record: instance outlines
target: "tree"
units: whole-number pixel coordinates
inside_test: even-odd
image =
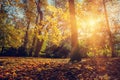
[[[33,41],[32,46],[33,46],[30,51],[30,53],[31,55],[34,51],[34,56],[37,57],[39,56],[39,53],[41,49],[44,42],[44,41],[42,38],[41,41],[38,37],[38,35],[42,35],[42,29],[44,26],[42,25],[43,17],[43,10],[42,12],[43,6],[46,6],[46,2],[47,4],[46,0],[42,1],[40,0],[36,0],[38,1],[35,1],[37,13],[36,15],[36,19],[35,24],[36,24],[35,28],[36,30],[35,34],[33,38]],[[41,26],[42,28],[40,28]]]
[[[26,5],[24,6],[24,11],[26,15],[25,16],[26,16],[26,21],[27,21],[27,27],[25,32],[25,35],[24,35],[24,42],[23,42],[23,45],[22,45],[24,49],[27,49],[27,44],[28,44],[28,36],[29,36],[29,33],[28,33],[30,28],[30,16],[27,15],[27,13],[30,13],[29,9],[28,10],[29,6],[28,6],[28,3],[29,3],[27,0],[25,1],[23,0],[24,4]],[[32,12],[32,11],[31,12]]]
[[[41,9],[40,0],[37,1],[39,2],[36,2],[37,10],[38,17],[37,15],[36,20],[36,25],[40,24],[39,25],[41,26],[41,21],[43,20],[43,13]],[[41,49],[43,42],[43,40],[40,41],[37,37],[37,44],[36,42],[35,52],[34,56],[37,57],[39,56],[39,53]],[[41,30],[38,30],[38,35],[41,35]],[[40,21],[40,22],[38,21],[39,19]],[[40,23],[38,23],[38,22],[39,22]]]
[[[70,56],[71,59],[69,60],[73,62],[74,61],[80,61],[81,59],[81,57],[79,51],[78,38],[78,33],[76,24],[75,13],[75,7],[74,0],[69,0],[69,8],[70,16],[71,30],[71,47],[72,45],[71,53],[71,58]]]
[[[5,8],[5,6],[8,6],[4,4],[6,3],[2,3],[0,9],[0,13],[1,11],[0,16],[0,45],[1,53],[4,53],[4,48],[8,48],[12,47],[17,48],[21,45],[22,41],[20,40],[21,38],[20,30],[15,28],[14,25],[13,26],[9,20],[7,12]]]
[[[104,11],[106,22],[107,32],[109,36],[109,44],[112,56],[113,57],[117,56],[114,51],[114,44],[112,32],[111,32],[109,24],[107,11],[106,7],[105,0],[103,0],[103,5]]]

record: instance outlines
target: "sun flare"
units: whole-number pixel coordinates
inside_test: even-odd
[[[103,26],[100,24],[103,24],[104,18],[101,16],[97,16],[99,17],[92,16],[94,17],[85,17],[87,18],[83,21],[82,21],[78,24],[79,26],[79,28],[81,28],[85,30],[85,31],[92,32],[96,30],[98,28]]]
[[[96,22],[96,20],[92,19],[88,21],[88,25],[91,26],[95,26]]]

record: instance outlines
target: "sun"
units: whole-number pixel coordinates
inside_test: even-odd
[[[88,25],[91,26],[95,26],[96,22],[96,20],[92,19],[88,21]]]
[[[78,32],[81,34],[81,33],[90,34],[94,33],[95,32],[99,31],[99,29],[102,29],[100,28],[104,26],[104,15],[96,15],[98,16],[94,15],[90,15],[92,16],[87,16],[81,20],[79,19],[77,19]]]
[[[92,17],[88,18],[86,22],[87,24],[87,29],[89,29],[90,31],[94,31],[99,27],[103,27],[101,26],[103,19],[102,17],[93,17],[91,18]]]

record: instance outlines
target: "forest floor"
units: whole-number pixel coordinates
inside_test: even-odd
[[[52,59],[34,58],[24,58],[6,57],[0,57],[0,80],[120,80],[120,58],[92,58],[84,59],[80,62],[72,64],[73,63],[68,63],[69,59]]]

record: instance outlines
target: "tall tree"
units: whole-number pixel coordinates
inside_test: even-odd
[[[74,0],[69,0],[69,8],[70,16],[71,30],[71,47],[72,45],[71,53],[71,58],[70,56],[71,59],[69,60],[73,62],[74,61],[80,61],[81,59],[81,57],[79,51],[78,37],[77,25],[76,27],[75,11],[75,7]]]
[[[27,23],[27,26],[24,38],[23,46],[26,50],[27,48],[28,40],[29,32],[28,34],[30,27],[30,21],[29,16],[26,15],[27,20],[26,18]],[[27,0],[25,1],[23,0],[24,4],[25,4],[24,8],[24,12],[27,13],[29,11],[28,8],[28,1]]]
[[[1,34],[0,37],[0,39],[4,39],[3,40],[1,46],[1,53],[3,53],[4,47],[4,43],[5,39],[4,38],[4,34]],[[0,13],[3,14],[4,14],[4,13],[5,9],[4,11],[3,7],[4,9],[3,4],[0,4]],[[3,25],[3,20],[2,19],[4,19],[5,15],[2,15],[1,19],[0,18],[0,23],[1,21]],[[1,29],[0,32],[2,31]],[[2,38],[1,37],[2,35]]]
[[[41,9],[41,0],[38,0],[36,3],[37,8],[37,12],[38,14],[36,18],[36,25],[42,26],[41,22],[43,19],[43,13]],[[35,52],[34,56],[37,57],[39,56],[39,53],[42,47],[44,40],[42,39],[43,40],[39,40],[37,37],[36,47],[35,48]],[[38,28],[38,35],[42,35],[41,29],[40,31]],[[39,20],[40,20],[40,21],[39,22]]]
[[[112,33],[110,29],[108,17],[106,6],[105,2],[107,1],[103,0],[103,5],[104,11],[106,22],[107,32],[109,36],[109,44],[112,56],[113,57],[117,56],[115,53],[114,48],[114,44],[113,37]]]

